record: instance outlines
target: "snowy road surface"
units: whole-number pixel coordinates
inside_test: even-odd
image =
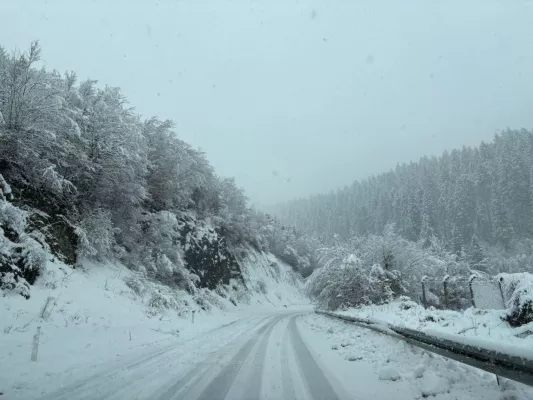
[[[21,382],[13,384],[18,390],[7,394],[9,398],[58,400],[105,399],[217,400],[294,399],[327,400],[367,399],[378,400],[408,400],[430,397],[436,400],[470,400],[533,399],[533,391],[529,388],[508,382],[498,386],[494,375],[433,355],[396,339],[303,310],[286,310],[258,314],[241,318],[188,338],[179,338],[133,349],[124,353],[115,353],[110,345],[107,361],[99,363],[87,361],[79,368],[72,368],[59,372],[44,372],[44,379],[32,379],[32,385],[25,388]]]
[[[237,321],[204,334],[180,344],[161,348],[156,351],[114,361],[88,376],[75,380],[58,390],[53,391],[40,398],[53,400],[112,399],[143,399],[180,400],[199,399],[203,400],[226,399],[340,399],[347,398],[338,387],[327,370],[313,354],[307,343],[303,340],[296,322],[302,313],[287,312],[282,314],[256,317]]]

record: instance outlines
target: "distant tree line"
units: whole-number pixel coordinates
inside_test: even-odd
[[[279,205],[275,211],[284,223],[290,224],[325,241],[337,236],[342,240],[370,234],[381,234],[388,224],[393,223],[397,232],[403,237],[412,241],[425,240],[435,236],[445,243],[446,248],[457,254],[481,242],[487,245],[510,249],[516,241],[533,237],[533,132],[526,130],[508,130],[496,136],[491,143],[483,143],[475,148],[468,147],[443,153],[440,157],[424,157],[418,162],[398,165],[395,170],[357,182],[331,193],[304,198]]]

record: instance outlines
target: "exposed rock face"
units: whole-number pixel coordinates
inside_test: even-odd
[[[182,219],[183,225],[181,229],[181,243],[184,249],[184,258],[188,269],[200,278],[199,286],[214,289],[220,284],[229,284],[231,279],[237,279],[242,281],[242,276],[240,268],[235,256],[232,251],[228,248],[228,244],[223,232],[219,229],[215,229],[207,225],[202,221],[198,221],[191,219]]]
[[[77,257],[77,250],[78,238],[73,227],[68,221],[66,215],[66,207],[62,207],[63,203],[60,198],[49,193],[38,191],[28,186],[22,187],[13,186],[14,197],[13,204],[23,209],[29,210],[31,213],[28,220],[28,230],[36,230],[42,233],[48,246],[53,254],[67,264],[71,265],[75,265]]]

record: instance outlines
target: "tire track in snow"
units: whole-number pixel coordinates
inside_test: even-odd
[[[284,398],[289,399],[297,399],[294,384],[294,379],[291,372],[289,362],[289,352],[291,351],[290,332],[289,326],[286,327],[283,338],[283,349],[281,359],[282,381],[282,385]],[[289,325],[295,318],[294,316],[289,322]]]
[[[192,342],[201,344],[203,339],[218,331],[224,331],[226,327],[235,323],[230,323],[202,334],[198,337],[187,342],[175,343],[152,353],[139,356],[131,357],[129,362],[125,361],[113,361],[104,369],[57,391],[39,397],[43,400],[92,400],[98,398],[109,398],[129,385],[137,379],[144,378],[157,372],[157,366],[168,360],[177,359],[189,350]],[[235,322],[246,324],[244,328],[254,328],[271,317],[262,316],[248,320],[240,320]],[[239,339],[244,334],[248,332],[244,329],[235,334],[233,330],[227,333],[232,343]],[[222,340],[227,340],[226,336],[223,335]],[[168,365],[163,365],[164,369],[168,369]],[[122,373],[126,373],[125,376],[118,376]]]
[[[267,329],[271,321],[261,325],[266,319],[271,319],[274,317],[269,317],[261,320],[254,328],[260,327],[246,343],[237,347],[236,345],[243,335],[251,332],[247,331],[241,332],[237,338],[213,353],[205,360],[199,363],[176,382],[161,395],[154,394],[153,399],[164,400],[183,399],[187,396],[202,383],[202,379],[212,371],[221,367],[225,368],[230,361],[227,356],[235,353],[235,351],[242,351],[243,347],[250,342],[257,339],[263,331]]]
[[[43,397],[48,400],[135,399],[176,400],[232,400],[236,399],[257,400],[265,396],[271,399],[275,396],[290,399],[339,400],[341,395],[333,389],[334,385],[329,381],[304,341],[296,324],[297,315],[291,314],[263,316],[237,322],[184,342],[158,349],[150,354],[134,355],[126,360],[109,362],[106,367],[91,377],[76,382],[53,394]]]
[[[247,390],[247,399],[258,399],[261,383],[264,361],[266,354],[267,343],[271,333],[278,322],[286,316],[282,316],[276,318],[271,322],[261,328],[259,332],[246,342],[239,352],[233,357],[226,367],[209,384],[201,393],[197,400],[202,400],[225,399],[232,386],[233,383],[256,343],[260,340],[258,352],[254,358],[254,362],[259,362],[257,369],[253,375]],[[249,394],[252,389],[256,394]]]
[[[290,332],[291,342],[297,358],[298,364],[309,388],[309,391],[314,400],[341,400],[322,371],[313,357],[306,345],[303,341],[296,325],[296,318],[292,318],[289,323],[288,328]]]
[[[237,399],[259,399],[261,396],[261,390],[265,381],[265,369],[267,365],[267,361],[272,359],[279,347],[273,347],[271,342],[276,340],[277,336],[274,332],[288,316],[283,316],[272,322],[272,324],[259,340],[257,344],[242,364],[239,372],[234,380],[230,390],[226,395],[226,400]],[[267,360],[267,355],[271,356]],[[281,328],[284,329],[283,325]]]

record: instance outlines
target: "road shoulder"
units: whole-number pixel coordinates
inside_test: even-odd
[[[473,399],[498,400],[503,398],[530,399],[531,389],[508,381],[504,387],[498,386],[494,375],[433,355],[408,345],[401,341],[346,323],[320,315],[311,314],[298,318],[297,324],[303,340],[322,366],[353,398],[380,400],[396,399],[401,400],[425,398],[475,400]],[[504,397],[509,394],[515,397]]]

